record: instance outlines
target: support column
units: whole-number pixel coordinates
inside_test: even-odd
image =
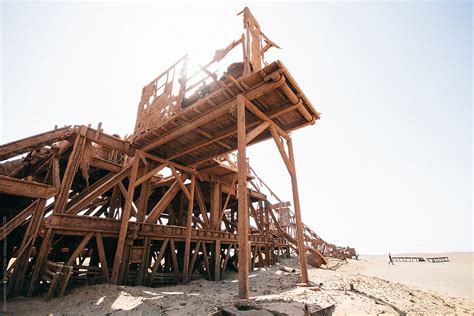
[[[196,177],[193,173],[191,177],[190,192],[190,196],[188,200],[188,208],[186,220],[186,229],[185,250],[184,254],[183,275],[183,284],[187,284],[189,280],[189,265],[190,249],[192,233],[192,225],[193,211],[194,199],[196,183]]]
[[[306,258],[306,251],[304,241],[304,237],[303,226],[301,216],[299,197],[297,182],[296,169],[293,150],[292,142],[291,137],[287,142],[289,154],[289,158],[292,166],[292,171],[290,174],[291,178],[293,198],[295,215],[296,219],[296,225],[298,245],[299,259],[301,273],[302,283],[309,284],[308,276]]]
[[[212,230],[220,231],[220,213],[222,208],[221,193],[221,185],[216,182],[211,182],[210,197],[210,224]],[[213,248],[212,263],[213,261],[213,277],[214,281],[219,281],[221,277],[221,252],[220,254],[221,246],[221,240],[217,239],[215,242]]]
[[[120,267],[122,263],[123,252],[125,245],[127,235],[128,227],[135,188],[135,184],[138,168],[140,162],[139,158],[135,157],[133,162],[132,168],[129,179],[129,182],[126,194],[126,199],[124,207],[122,214],[121,224],[113,266],[111,278],[111,284],[117,284],[119,273]],[[124,262],[124,264],[128,264],[128,262]]]
[[[237,95],[237,117],[238,151],[238,233],[238,253],[239,267],[238,271],[239,277],[239,299],[248,299],[249,295],[249,256],[248,221],[249,223],[248,214],[247,185],[247,171],[246,148],[246,133],[245,110],[245,99],[243,95]]]
[[[210,205],[210,217],[211,229],[214,230],[220,230],[220,213],[222,208],[221,203],[221,186],[219,183],[215,182],[211,182]]]

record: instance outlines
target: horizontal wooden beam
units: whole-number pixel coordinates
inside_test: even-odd
[[[69,127],[65,127],[50,131],[12,142],[0,146],[0,161],[3,160],[8,159],[42,146],[53,143],[65,138],[73,133],[73,129]]]
[[[47,199],[52,197],[56,195],[58,191],[55,187],[48,185],[32,181],[25,181],[18,179],[6,176],[0,176],[0,193],[10,194],[11,195],[24,196],[34,198],[40,198]]]

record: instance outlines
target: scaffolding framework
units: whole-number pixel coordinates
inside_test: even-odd
[[[0,232],[0,238],[6,246],[0,258],[9,265],[0,275],[7,284],[7,296],[31,295],[46,292],[48,297],[62,296],[68,288],[80,285],[107,282],[115,284],[156,286],[188,282],[198,276],[217,281],[223,278],[228,270],[239,271],[239,298],[249,298],[249,272],[256,267],[270,266],[282,258],[298,253],[302,284],[309,284],[306,262],[317,267],[326,262],[325,256],[348,258],[356,256],[355,249],[338,247],[327,243],[302,222],[295,159],[290,132],[315,123],[319,115],[281,62],[266,63],[264,54],[270,47],[279,47],[264,35],[252,14],[246,7],[243,12],[245,32],[225,48],[217,51],[213,59],[194,74],[188,74],[189,58],[185,56],[143,88],[138,108],[134,134],[126,139],[104,133],[101,126],[67,126],[0,146],[0,212],[4,219]],[[255,173],[248,163],[246,147],[267,140],[273,140],[289,174],[293,196],[293,213],[289,203],[281,201]],[[220,78],[210,67],[220,62],[237,47],[242,48],[242,60],[230,64]]]

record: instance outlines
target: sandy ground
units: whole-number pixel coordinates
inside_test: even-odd
[[[364,275],[377,277],[394,282],[398,282],[420,288],[429,291],[433,291],[455,297],[461,297],[474,299],[474,253],[446,253],[442,254],[405,254],[399,255],[429,257],[448,256],[451,262],[443,263],[415,262],[395,262],[394,266],[388,264],[388,256],[361,256],[359,262],[354,262],[341,268],[341,271],[356,272]],[[400,254],[394,254],[395,257]]]
[[[299,277],[298,273],[287,273],[279,270],[281,265],[297,267],[297,261],[293,259],[285,260],[268,269],[261,268],[251,273],[251,302],[261,307],[290,315],[303,315],[304,304],[308,304],[311,311],[334,305],[334,315],[375,314],[392,314],[409,313],[473,315],[474,311],[474,301],[472,295],[472,254],[451,254],[451,263],[400,263],[388,268],[386,257],[365,257],[358,261],[352,260],[345,262],[331,259],[326,269],[310,269],[309,274],[313,287],[298,287]],[[225,279],[219,282],[196,280],[185,286],[174,286],[157,288],[118,286],[104,284],[70,290],[63,298],[46,301],[40,298],[27,299],[17,298],[7,302],[6,314],[23,315],[45,315],[49,313],[57,315],[207,315],[217,311],[219,306],[234,305],[237,301],[237,275],[229,272]],[[355,291],[350,290],[351,283]]]

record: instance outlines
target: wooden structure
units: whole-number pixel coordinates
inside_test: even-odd
[[[425,257],[426,261],[433,263],[449,262],[449,258],[445,256],[441,257],[432,257],[426,258]]]
[[[0,275],[7,284],[8,296],[31,295],[47,291],[48,297],[61,296],[68,287],[103,282],[118,284],[158,286],[175,283],[188,283],[191,279],[203,276],[210,280],[220,280],[228,270],[239,271],[239,298],[248,298],[250,270],[257,266],[268,266],[293,252],[309,254],[319,264],[324,263],[325,243],[302,222],[299,199],[295,158],[289,132],[315,123],[319,115],[281,62],[265,63],[264,54],[274,43],[265,36],[246,7],[243,11],[245,33],[225,48],[216,52],[213,60],[194,73],[188,74],[189,59],[184,57],[142,89],[134,135],[126,139],[104,133],[101,126],[67,126],[0,146],[0,213],[3,217],[0,235],[5,247],[1,260],[9,265]],[[285,218],[286,224],[281,226],[283,207],[288,209],[289,203],[271,203],[258,184],[246,158],[246,147],[268,139],[274,141],[288,171],[292,186],[294,211]],[[241,48],[242,60],[233,63],[221,74],[212,69],[237,47]],[[300,262],[302,283],[308,283],[305,255],[301,255]],[[236,150],[237,160],[231,157]]]
[[[419,257],[401,256],[395,256],[397,257],[392,257],[392,261],[397,262],[425,262],[425,260],[423,257]]]

